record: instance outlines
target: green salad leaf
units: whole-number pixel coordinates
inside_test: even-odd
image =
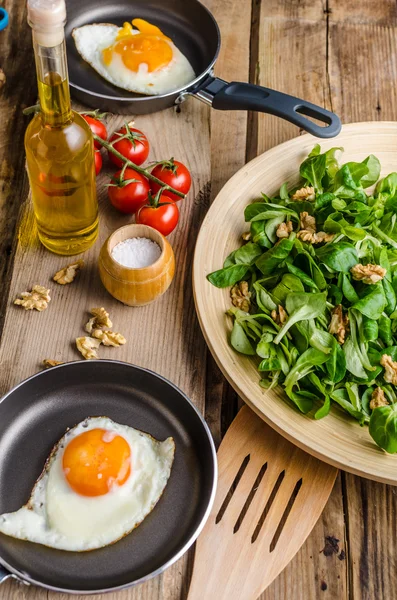
[[[291,189],[285,182],[273,197],[264,194],[245,208],[244,217],[250,228],[250,240],[231,252],[220,269],[206,276],[212,284],[220,288],[232,287],[231,300],[234,305],[227,312],[233,323],[230,338],[231,345],[236,351],[257,361],[260,388],[268,390],[281,385],[289,401],[301,412],[317,420],[324,418],[333,410],[343,411],[346,419],[355,419],[361,426],[369,425],[369,433],[376,444],[388,453],[397,453],[397,375],[397,172],[380,179],[381,165],[372,153],[361,162],[338,163],[338,156],[343,148],[332,148],[324,153],[317,143],[299,168],[300,184]]]
[[[371,415],[369,423],[369,430],[370,434],[376,443],[387,452],[392,453],[397,453],[397,404],[392,404],[392,405],[375,408]]]

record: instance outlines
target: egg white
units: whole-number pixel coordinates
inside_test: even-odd
[[[68,431],[54,447],[33,489],[28,503],[16,512],[0,515],[0,532],[13,537],[38,543],[58,549],[73,551],[84,551],[96,549],[113,543],[132,531],[152,510],[160,498],[169,478],[174,457],[175,445],[172,436],[160,443],[148,434],[128,426],[119,424],[106,417],[90,417]],[[70,440],[83,432],[97,428],[104,429],[108,432],[122,436],[129,444],[131,452],[131,474],[122,486],[115,486],[105,495],[94,497],[80,496],[70,487],[63,473],[62,460],[64,449]]]
[[[77,50],[84,60],[88,63],[105,79],[116,86],[132,92],[148,95],[158,95],[167,93],[186,86],[195,78],[195,74],[188,60],[170,40],[164,40],[172,47],[173,57],[169,65],[149,73],[146,62],[141,64],[138,72],[131,71],[124,64],[121,55],[114,53],[110,65],[105,65],[102,56],[102,50],[114,44],[118,33],[122,29],[115,25],[109,24],[92,24],[73,29],[72,33]],[[138,34],[139,30],[133,30],[132,34]]]

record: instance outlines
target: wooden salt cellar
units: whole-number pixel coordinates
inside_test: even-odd
[[[99,256],[99,271],[102,282],[107,291],[116,299],[129,306],[141,306],[151,303],[165,292],[171,284],[175,270],[175,260],[172,248],[166,238],[156,230],[146,225],[130,224],[116,230],[104,243]],[[148,267],[138,268],[125,267],[114,260],[111,253],[114,247],[119,243],[127,239],[136,237],[146,237],[157,243],[161,249],[161,254],[158,260]]]

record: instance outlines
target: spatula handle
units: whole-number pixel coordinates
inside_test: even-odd
[[[187,600],[256,600],[257,594],[253,596],[245,594],[243,598],[241,595],[241,590],[239,587],[233,590],[224,588],[217,578],[211,576],[211,572],[218,573],[218,567],[214,564],[213,560],[208,560],[207,569],[203,569],[203,563],[201,562],[199,568],[195,565],[191,583]],[[232,569],[231,564],[229,569]]]

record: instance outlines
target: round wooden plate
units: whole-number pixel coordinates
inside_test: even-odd
[[[253,160],[242,168],[226,183],[209,210],[200,231],[195,252],[193,271],[193,285],[197,312],[201,327],[208,345],[217,363],[230,383],[247,404],[271,426],[301,448],[328,463],[361,476],[393,485],[397,485],[397,455],[388,455],[376,446],[369,434],[367,426],[362,427],[345,413],[334,406],[327,417],[319,421],[301,414],[288,402],[281,388],[269,391],[260,388],[256,361],[234,351],[228,343],[231,321],[225,314],[230,305],[229,289],[219,289],[211,285],[206,278],[207,274],[221,267],[226,256],[234,249],[241,245],[241,234],[248,229],[243,216],[244,207],[263,192],[270,195],[276,193],[282,183],[286,181],[292,186],[298,182],[299,165],[318,140],[309,135],[304,135],[276,147]],[[338,138],[320,142],[323,150],[336,146],[344,147],[342,161],[361,161],[371,153],[378,157],[382,166],[382,176],[397,170],[397,122],[365,122],[346,125]]]

